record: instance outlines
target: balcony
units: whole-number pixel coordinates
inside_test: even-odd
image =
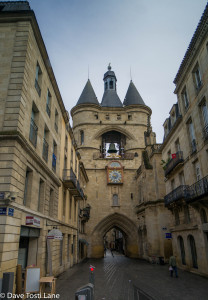
[[[79,182],[76,177],[72,169],[64,169],[63,172],[63,183],[65,187],[69,189],[71,194],[82,199],[84,199],[84,193],[81,187],[80,186]]]
[[[50,108],[48,104],[46,104],[46,111],[50,119],[51,112]]]
[[[204,140],[208,140],[208,123],[203,129],[203,134]]]
[[[47,163],[48,159],[48,144],[46,140],[44,138],[43,141],[43,151],[42,156],[43,158]]]
[[[165,205],[166,206],[170,205],[170,204],[175,202],[179,200],[185,199],[189,199],[190,197],[189,186],[187,185],[182,185],[178,187],[164,197]]]
[[[41,89],[37,80],[36,78],[35,81],[35,87],[40,98],[41,94]]]
[[[184,161],[183,157],[183,153],[182,151],[178,151],[175,156],[175,157],[170,160],[165,166],[164,169],[165,167],[165,177],[171,173],[178,165],[183,163]]]
[[[189,187],[190,198],[186,200],[188,201],[186,202],[192,202],[200,198],[202,198],[207,195],[208,195],[208,176],[206,176]]]
[[[165,206],[169,206],[170,204],[179,200],[185,200],[187,204],[203,198],[208,195],[208,176],[206,176],[192,185],[190,186],[186,185],[182,185],[178,187],[164,197],[165,205]]]
[[[120,155],[108,157],[105,154],[101,153],[97,152],[99,153],[93,153],[93,158],[94,160],[101,159],[114,159],[114,160],[116,159],[125,160],[123,159],[128,160],[133,160],[135,156],[135,154],[133,153],[125,153]]]
[[[36,124],[33,119],[31,119],[30,126],[30,130],[29,139],[34,146],[35,148],[37,144],[37,138],[38,128]]]
[[[53,152],[52,159],[52,168],[55,173],[56,171],[56,156]]]

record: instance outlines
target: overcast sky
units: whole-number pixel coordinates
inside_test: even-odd
[[[103,76],[110,61],[117,78],[117,93],[123,103],[130,81],[130,67],[133,81],[144,101],[152,110],[152,123],[153,129],[156,133],[158,143],[162,142],[163,136],[163,129],[162,125],[167,117],[172,106],[177,100],[174,91],[173,81],[206,5],[207,0],[95,0],[29,0],[30,6],[34,10],[50,59],[65,106],[68,111],[75,105],[88,79],[88,64],[89,66],[89,77],[99,102],[101,102],[104,90],[103,81]]]

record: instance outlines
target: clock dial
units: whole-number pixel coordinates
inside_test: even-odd
[[[117,170],[110,170],[109,173],[109,182],[112,183],[120,183],[122,182],[122,178],[121,171]]]

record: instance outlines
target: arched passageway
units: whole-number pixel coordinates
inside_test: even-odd
[[[99,222],[95,227],[90,238],[89,252],[88,257],[99,258],[103,257],[104,251],[104,244],[103,239],[107,232],[114,228],[115,228],[121,231],[125,240],[125,256],[137,258],[138,256],[138,233],[137,228],[134,222],[124,215],[118,213],[114,213],[106,217]]]

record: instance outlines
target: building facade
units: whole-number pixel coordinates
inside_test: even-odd
[[[16,264],[21,264],[23,269],[30,264],[40,266],[42,275],[49,274],[57,275],[78,261],[78,229],[79,225],[78,214],[79,202],[84,201],[84,195],[78,178],[84,174],[87,181],[87,176],[80,159],[69,123],[69,116],[64,106],[47,53],[34,13],[30,8],[28,2],[0,2],[0,48],[1,64],[0,77],[1,81],[0,102],[0,208],[1,215],[0,220],[1,227],[0,236],[0,278],[4,272],[16,272]],[[74,179],[73,189],[67,186],[68,169],[70,169]]]
[[[86,168],[89,179],[86,191],[89,198],[88,202],[91,208],[90,212],[91,218],[86,224],[86,230],[88,246],[88,257],[103,257],[104,253],[104,244],[107,240],[112,246],[112,242],[108,240],[109,236],[108,231],[119,232],[122,234],[122,249],[125,254],[130,257],[144,257],[147,259],[154,254],[162,256],[164,252],[159,245],[160,241],[155,237],[148,241],[150,250],[145,256],[139,249],[144,247],[144,242],[139,235],[139,222],[136,208],[138,201],[140,191],[138,187],[137,174],[137,169],[141,165],[143,153],[147,145],[153,146],[156,142],[155,135],[152,131],[150,123],[151,109],[144,102],[132,81],[130,83],[124,102],[122,103],[117,94],[116,87],[117,81],[116,76],[109,64],[107,72],[104,75],[104,92],[101,104],[98,101],[89,79],[76,105],[71,111],[74,135],[77,142],[77,146]],[[156,226],[147,227],[152,231],[152,235],[157,232],[159,224],[159,208],[158,215],[155,219]],[[162,191],[157,195],[153,193],[150,200],[158,200],[162,203]],[[161,179],[160,171],[156,176],[160,182]],[[150,193],[155,187],[150,185]]]
[[[164,124],[164,141],[162,147],[163,164],[166,181],[166,189],[165,204],[172,214],[171,228],[173,240],[173,251],[177,256],[179,266],[184,269],[199,273],[204,275],[208,275],[208,177],[208,90],[207,86],[208,80],[208,28],[207,24],[208,18],[208,7],[207,5],[191,41],[174,81],[176,86],[175,91],[178,102],[171,108],[169,118],[167,118]]]

